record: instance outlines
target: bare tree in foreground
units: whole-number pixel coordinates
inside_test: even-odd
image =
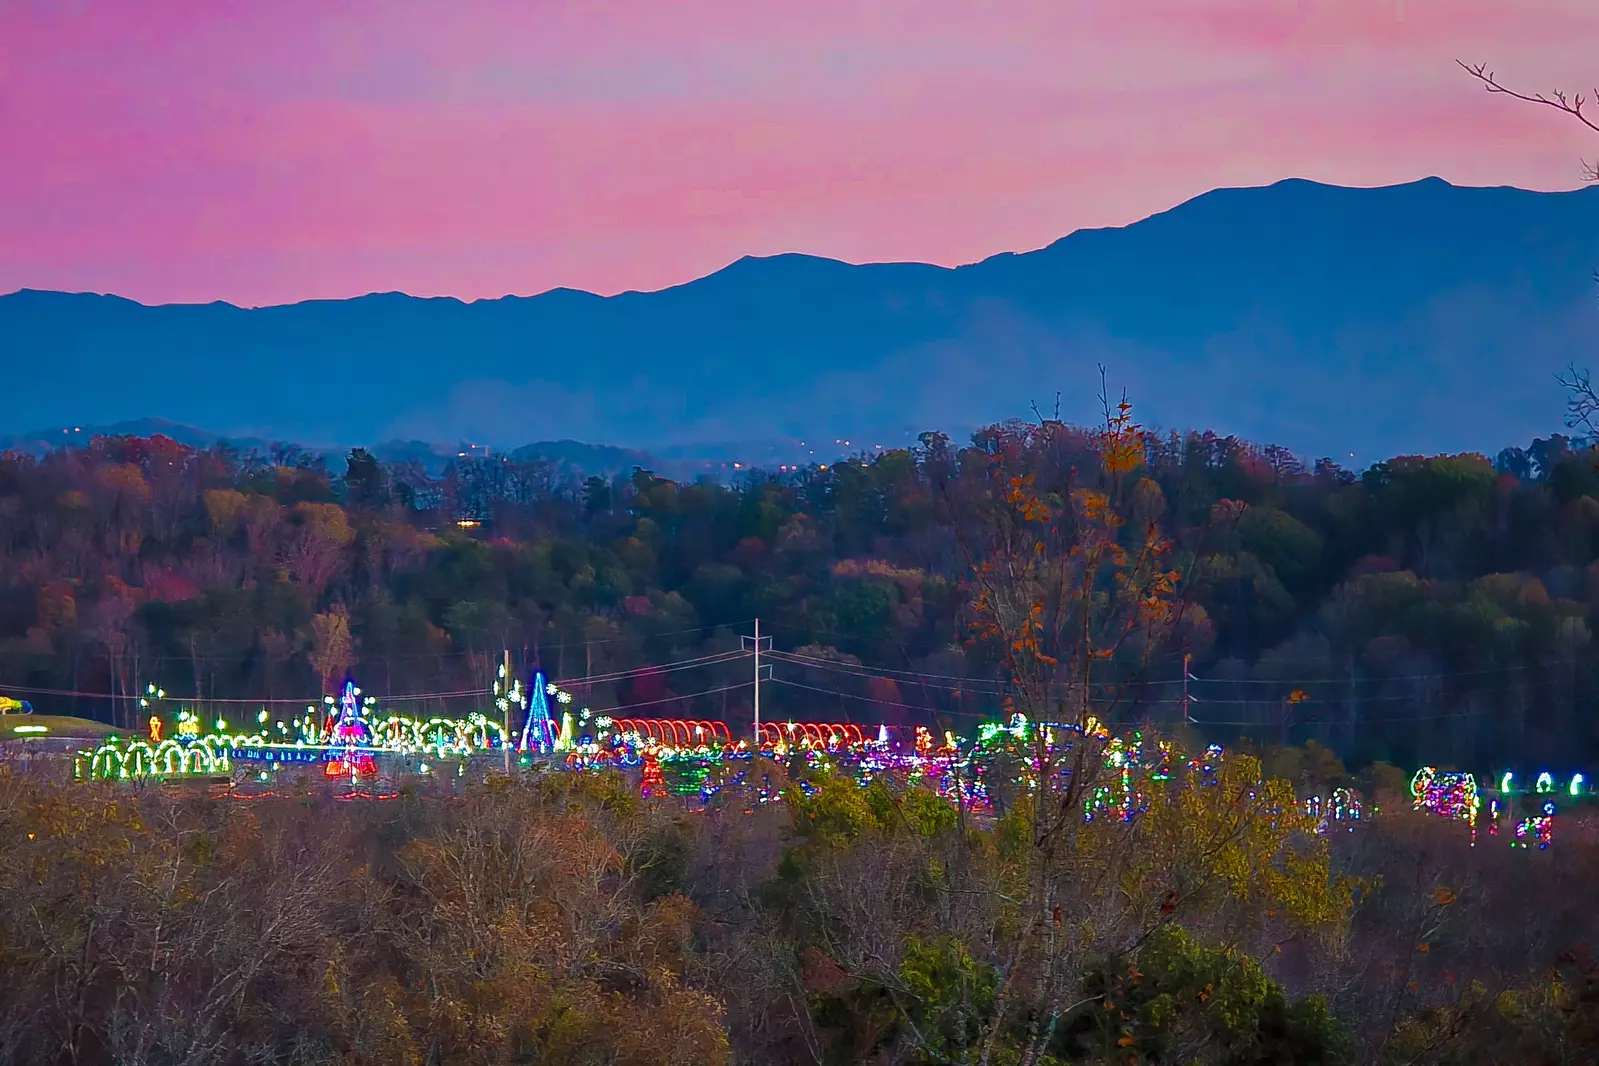
[[[1457,60],[1458,65],[1484,85],[1487,92],[1506,95],[1521,101],[1548,106],[1574,118],[1591,131],[1599,134],[1599,123],[1585,110],[1593,99],[1599,99],[1599,89],[1594,90],[1592,97],[1557,90],[1546,93],[1527,93],[1506,87],[1484,63],[1470,64]],[[1599,430],[1593,419],[1599,415],[1599,398],[1591,385],[1588,371],[1572,364],[1565,373],[1556,375],[1557,381],[1567,394],[1567,428],[1586,430],[1588,443],[1599,442]],[[1584,180],[1599,183],[1599,164],[1583,162]]]
[[[1572,363],[1565,372],[1556,375],[1556,381],[1567,391],[1567,405],[1566,424],[1568,428],[1584,430],[1588,442],[1599,442],[1599,424],[1595,424],[1599,416],[1599,396],[1593,387],[1588,369],[1579,369]]]
[[[1473,77],[1482,83],[1487,92],[1506,95],[1521,101],[1548,106],[1574,118],[1595,133],[1599,133],[1599,123],[1585,110],[1594,98],[1599,98],[1599,89],[1595,90],[1591,99],[1579,93],[1571,94],[1558,90],[1549,92],[1527,93],[1506,86],[1498,80],[1496,74],[1482,63],[1470,64],[1457,60],[1458,65]],[[1584,178],[1589,181],[1599,181],[1599,164],[1584,163]]]

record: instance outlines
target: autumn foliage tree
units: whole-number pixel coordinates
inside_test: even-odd
[[[1007,681],[1007,708],[1033,723],[1013,770],[1019,779],[996,824],[980,826],[912,782],[819,780],[814,795],[788,794],[801,845],[790,853],[787,913],[798,952],[816,951],[828,966],[820,1039],[840,1060],[1048,1064],[1077,1057],[1077,1042],[1108,996],[1093,989],[1089,975],[1128,964],[1178,922],[1228,943],[1267,947],[1291,935],[1311,935],[1333,951],[1350,908],[1352,885],[1333,871],[1326,843],[1316,841],[1288,782],[1266,780],[1252,758],[1229,758],[1213,781],[1186,767],[1160,784],[1137,783],[1137,817],[1121,817],[1120,802],[1135,800],[1109,768],[1111,725],[1121,726],[1126,694],[1181,619],[1181,591],[1172,544],[1160,531],[1154,483],[1140,474],[1148,443],[1124,401],[1089,435],[1050,421],[1001,428],[981,437],[982,474],[943,485],[967,557],[974,644],[994,649]],[[1096,808],[1102,786],[1115,798]]]
[[[535,786],[484,786],[454,799],[439,793],[387,807],[337,803],[313,789],[252,805],[87,786],[47,786],[0,769],[0,832],[8,842],[0,874],[0,1061],[19,1064],[342,1062],[368,1066],[515,1063],[715,1066],[729,1059],[721,1004],[703,985],[706,969],[693,948],[697,908],[671,886],[654,886],[643,875],[663,826],[659,813],[641,810],[614,782],[576,777]]]
[[[1146,440],[1124,399],[1086,441],[1058,420],[1045,420],[993,435],[981,501],[971,509],[962,535],[971,563],[972,609],[977,640],[996,646],[1009,684],[1008,707],[1035,723],[1029,775],[1035,787],[1014,812],[1027,845],[1021,852],[1019,936],[1009,945],[983,1058],[985,1063],[1016,999],[1050,1004],[1064,992],[1056,982],[1071,966],[1053,921],[1068,897],[1085,834],[1082,807],[1103,773],[1102,722],[1117,723],[1129,675],[1146,661],[1176,618],[1179,575],[1171,568],[1171,545],[1153,519],[1134,529],[1127,518],[1134,475],[1144,463]],[[1088,444],[1075,463],[1071,446]]]

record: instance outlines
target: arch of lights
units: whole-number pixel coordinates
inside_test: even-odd
[[[1561,778],[1546,771],[1530,776],[1530,784],[1523,784],[1512,771],[1503,772],[1492,789],[1479,785],[1470,773],[1444,772],[1425,766],[1412,778],[1411,789],[1416,808],[1467,823],[1474,844],[1479,816],[1486,814],[1488,836],[1508,838],[1511,848],[1548,848],[1553,841],[1554,822],[1558,809],[1557,801],[1574,803],[1591,802],[1596,794],[1582,772]]]
[[[1557,796],[1564,797],[1566,802],[1577,803],[1594,800],[1595,794],[1584,773],[1575,773],[1561,779],[1546,771],[1535,776],[1530,787],[1521,783],[1514,772],[1506,771],[1500,777],[1488,803],[1488,831],[1491,836],[1507,835],[1511,848],[1547,848],[1553,841],[1554,819],[1558,811]]]

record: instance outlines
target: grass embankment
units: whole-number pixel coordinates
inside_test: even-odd
[[[65,737],[97,739],[113,735],[128,735],[129,731],[115,728],[104,723],[75,717],[32,714],[0,714],[0,740],[23,738],[32,736]]]

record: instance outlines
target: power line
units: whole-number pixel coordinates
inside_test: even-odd
[[[1006,683],[996,679],[968,678],[960,676],[871,667],[860,664],[803,655],[797,653],[772,651],[769,655],[799,665],[840,672],[867,672],[871,676],[889,677],[894,676],[910,680],[932,679],[964,682],[963,686],[947,686],[952,688],[972,686],[1006,687]]]
[[[1427,703],[1432,701],[1404,692],[1374,695],[1364,695],[1352,701],[1346,697],[1334,696],[1298,701],[1298,705],[1331,706],[1346,706],[1353,702],[1359,704],[1394,702]],[[1535,687],[1533,682],[1512,682],[1503,686],[1467,689],[1450,694],[1451,701],[1476,696],[1491,696],[1530,691]],[[1191,696],[1188,701],[1191,705],[1216,706],[1254,706],[1269,707],[1280,706],[1284,701],[1279,699],[1221,698],[1200,698]],[[1148,700],[1152,703],[1180,703],[1179,699]]]
[[[754,619],[746,619],[741,621],[721,623],[665,632],[626,636],[621,636],[599,640],[563,643],[559,644],[535,644],[540,651],[599,646],[636,641],[641,642],[662,637],[675,636],[711,631],[724,628],[731,629],[750,624]]]
[[[770,680],[783,686],[810,691],[829,696],[855,700],[912,711],[935,715],[945,715],[983,719],[991,719],[992,715],[976,711],[951,711],[923,706],[911,705],[848,692],[831,690],[775,677]]]
[[[649,673],[662,673],[698,667],[717,665],[749,657],[747,652],[739,651],[730,651],[659,665],[648,665],[607,673],[567,679],[557,679],[554,683],[564,686],[574,686],[582,684],[599,684]]]
[[[683,695],[675,695],[608,708],[599,709],[596,713],[602,713],[615,717],[617,712],[631,710],[637,708],[681,701],[751,687],[753,682],[748,681]]]
[[[848,676],[916,684],[922,687],[957,693],[970,693],[977,696],[1001,696],[1014,686],[997,680],[960,678],[955,675],[925,674],[913,671],[888,670],[828,660],[794,656],[790,653],[772,652],[773,657],[800,667],[833,672]],[[1117,691],[1144,690],[1155,685],[1173,685],[1181,683],[1175,679],[1155,680],[1135,679],[1123,681],[1106,680],[1089,682],[1088,688]],[[1054,682],[1046,687],[1053,693],[1066,695],[1076,686],[1067,682]],[[1124,697],[1095,697],[1092,702],[1103,704],[1116,704],[1128,702]],[[1181,702],[1180,700],[1158,701],[1135,696],[1133,700],[1140,703]],[[964,684],[944,684],[945,680],[960,680]]]
[[[1005,681],[870,666],[788,652],[773,651],[771,656],[804,667],[859,676],[927,682],[929,687],[941,687],[956,691],[984,687],[999,689],[1009,687]],[[1371,684],[1425,680],[1445,680],[1521,673],[1589,662],[1592,656],[1470,670],[1400,675],[1365,674],[1354,679]],[[1189,675],[1190,682],[1211,685],[1264,685],[1285,688],[1310,685],[1348,685],[1352,676],[1346,675],[1339,677],[1307,678],[1205,678]],[[1089,682],[1089,686],[1107,688],[1126,688],[1181,684],[1181,678],[1142,678],[1133,680],[1102,680]],[[1369,697],[1365,699],[1414,699],[1409,694],[1386,697]],[[956,681],[957,685],[934,685],[932,681]]]
[[[1209,726],[1269,726],[1269,714],[1282,708],[1281,700],[1149,698],[1135,692],[1123,698],[1094,697],[1087,701],[1092,706],[1122,706],[1128,709],[1177,705],[1244,708],[1259,707],[1264,713],[1256,720],[1188,718],[1195,724]],[[777,683],[839,698],[852,699],[919,712],[981,718],[992,717],[981,712],[949,710],[888,700],[837,690],[832,690],[774,677]],[[788,653],[774,652],[773,657],[793,664],[833,670],[846,676],[893,681],[886,673],[914,676],[943,677],[949,675],[918,675],[909,671],[878,671],[864,666],[792,656]],[[1361,715],[1362,724],[1375,726],[1461,718],[1477,718],[1502,713],[1498,707],[1477,710],[1422,714],[1396,714],[1379,717]],[[1532,685],[1522,682],[1500,687],[1471,689],[1465,696],[1493,696],[1528,690]],[[1418,702],[1414,696],[1405,693],[1363,697],[1359,702],[1365,704],[1389,702]],[[1306,700],[1296,706],[1341,707],[1346,703],[1342,698]],[[1130,690],[1150,685],[1176,685],[1178,681],[1164,680],[1151,682],[1129,682],[1124,685]],[[927,687],[953,691],[963,691],[958,687],[930,683]],[[998,695],[991,691],[979,695]]]
[[[1362,727],[1429,721],[1483,717],[1500,713],[1496,708],[1476,711],[1451,712],[1426,715],[1410,715],[1375,718],[1364,715],[1360,716],[1359,723]],[[1246,721],[1238,720],[1211,720],[1189,719],[1192,724],[1203,726],[1230,726],[1253,727],[1267,726],[1275,727],[1281,724],[1263,719]],[[1310,720],[1291,720],[1289,726],[1308,725],[1335,725],[1340,723],[1314,719]]]
[[[1381,682],[1419,680],[1447,680],[1453,678],[1523,672],[1567,665],[1579,665],[1593,660],[1593,655],[1541,662],[1480,669],[1404,675],[1367,674],[1365,680]],[[1351,679],[1349,673],[1339,677],[1288,679],[1252,678],[1191,678],[1195,682],[1217,684],[1246,684],[1286,686],[1324,684],[1348,684]]]

